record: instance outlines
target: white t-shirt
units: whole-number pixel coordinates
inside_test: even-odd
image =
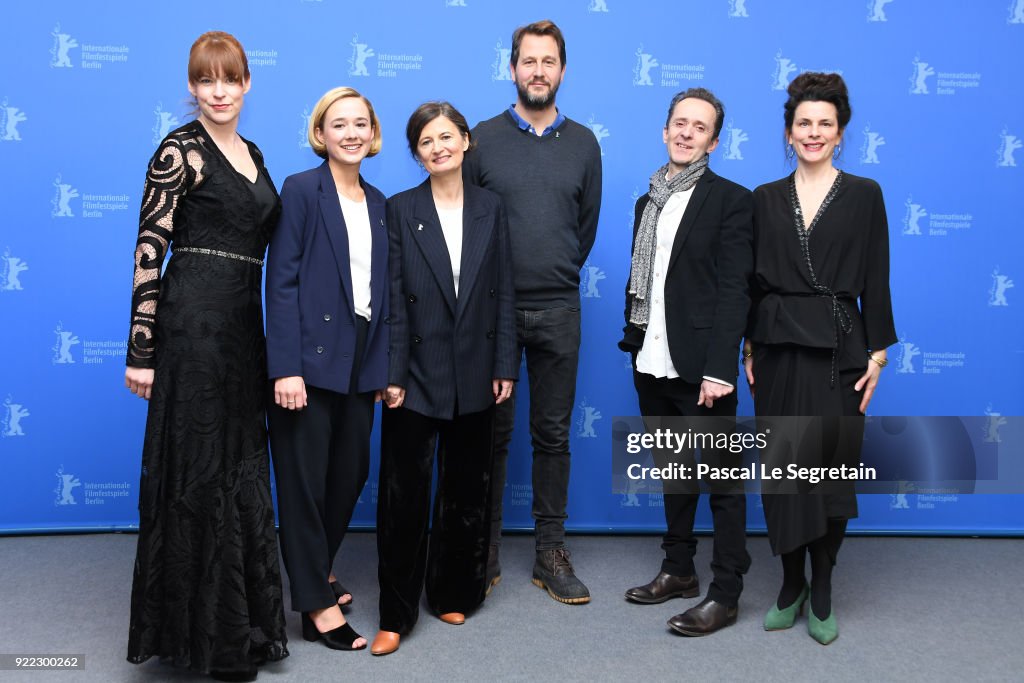
[[[339,199],[348,234],[351,279],[352,281],[354,312],[368,321],[371,317],[371,282],[372,236],[367,205],[365,201],[357,202],[349,199],[339,193]]]
[[[462,220],[463,212],[462,208],[454,209],[437,209],[443,234],[450,257],[456,295],[458,296],[463,236],[463,224]]]

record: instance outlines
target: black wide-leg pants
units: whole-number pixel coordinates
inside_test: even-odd
[[[489,520],[489,491],[492,456],[493,409],[457,416],[453,420],[435,419],[404,408],[383,410],[380,479],[377,515],[380,595],[380,629],[406,635],[417,622],[420,596],[425,582],[428,605],[438,614],[453,612],[469,613],[484,600]],[[429,532],[431,513],[431,484],[436,450],[438,484],[433,503],[433,525]]]

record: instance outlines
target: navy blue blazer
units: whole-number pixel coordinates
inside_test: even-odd
[[[362,364],[356,387],[350,387],[356,340],[348,235],[335,185],[327,161],[318,167],[287,177],[281,190],[282,214],[269,244],[266,292],[268,377],[272,379],[300,375],[307,384],[341,393],[374,391],[386,387],[387,380],[389,288],[388,277],[388,239],[385,221],[385,197],[380,191],[359,177],[365,194],[372,237],[371,270],[371,316]]]
[[[404,407],[433,418],[452,419],[454,415],[478,412],[494,405],[492,379],[517,379],[519,362],[516,357],[515,304],[507,220],[505,210],[497,194],[469,184],[464,187],[463,234],[459,289],[456,297],[451,260],[427,178],[421,185],[387,199],[387,219],[390,242],[391,313],[391,345],[389,383],[406,388]]]

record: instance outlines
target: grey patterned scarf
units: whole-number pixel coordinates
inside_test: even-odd
[[[708,156],[706,155],[666,182],[665,177],[668,171],[668,164],[661,167],[650,178],[650,199],[644,209],[636,237],[631,262],[631,271],[629,291],[633,298],[629,322],[645,330],[649,321],[650,309],[649,295],[653,279],[653,269],[656,247],[656,232],[659,216],[667,201],[674,193],[688,190],[694,186],[708,166]]]

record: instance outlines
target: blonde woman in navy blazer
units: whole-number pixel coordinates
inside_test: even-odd
[[[515,356],[514,297],[506,215],[497,194],[463,183],[461,165],[470,147],[470,132],[464,117],[447,102],[427,102],[413,113],[406,128],[410,150],[430,175],[421,185],[389,198],[387,208],[390,241],[391,343],[389,378],[382,424],[380,483],[377,513],[380,593],[380,628],[371,650],[378,655],[391,653],[416,622],[424,582],[429,606],[445,623],[458,624],[484,600],[489,516],[488,494],[492,459],[492,420],[495,405],[508,399],[518,370]],[[433,505],[433,527],[427,536],[431,512],[431,482],[436,450],[439,483]]]
[[[348,625],[338,605],[351,603],[351,596],[335,579],[331,568],[368,475],[370,438],[375,400],[379,400],[387,380],[389,291],[387,274],[388,252],[384,196],[360,176],[361,161],[381,150],[380,124],[369,101],[351,88],[334,88],[321,98],[310,117],[309,142],[324,164],[286,179],[282,189],[282,216],[270,243],[267,271],[267,335],[269,376],[273,385],[273,401],[269,413],[270,439],[277,483],[281,546],[290,581],[292,608],[302,613],[303,638],[322,641],[332,649],[362,649],[367,642]]]

